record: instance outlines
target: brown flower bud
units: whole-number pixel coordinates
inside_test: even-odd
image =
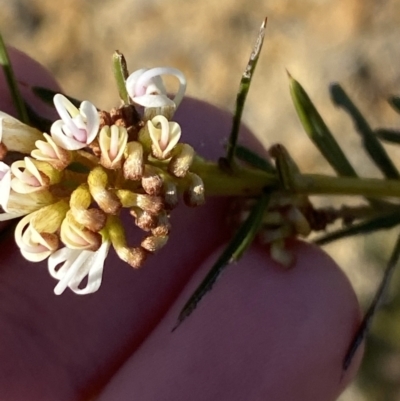
[[[166,244],[168,240],[168,236],[149,236],[144,239],[141,244],[142,247],[149,252],[154,253],[161,249]]]

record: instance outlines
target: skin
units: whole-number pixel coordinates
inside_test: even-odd
[[[111,252],[106,263],[102,287],[97,293],[80,297],[69,291],[57,297],[52,292],[56,282],[49,276],[45,263],[30,264],[21,257],[9,229],[4,232],[0,270],[0,386],[1,399],[9,401],[49,400],[136,400],[147,401],[172,400],[259,401],[263,400],[288,401],[335,400],[357,371],[362,356],[360,350],[347,373],[341,370],[342,361],[360,320],[359,306],[351,285],[336,264],[323,251],[312,245],[295,241],[292,247],[298,261],[293,268],[286,271],[269,258],[268,249],[255,246],[237,263],[229,268],[191,316],[171,335],[171,330],[184,303],[210,267],[228,238],[226,222],[229,199],[210,199],[205,206],[195,209],[180,205],[172,214],[172,233],[168,245],[137,271],[124,264]],[[215,159],[223,153],[222,143],[229,133],[231,116],[205,103],[187,98],[179,108],[175,118],[182,126],[183,140],[193,145],[202,155]],[[11,54],[19,81],[23,82],[23,93],[36,109],[45,107],[28,92],[30,86],[36,84],[56,89],[58,85],[41,66],[24,55],[11,49]],[[13,112],[4,81],[0,78],[1,108],[9,112]],[[244,126],[242,133],[248,145],[256,148],[260,146]],[[127,233],[132,244],[137,243],[137,233],[127,219]],[[47,108],[43,113],[53,113]]]

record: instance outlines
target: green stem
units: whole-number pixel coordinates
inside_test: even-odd
[[[238,167],[232,175],[222,171],[216,163],[207,161],[199,157],[196,157],[190,169],[190,171],[200,176],[203,180],[207,196],[249,196],[261,194],[263,188],[278,186],[279,182],[276,174],[269,173],[259,170]]]
[[[297,175],[293,176],[291,184],[291,190],[296,193],[311,195],[357,195],[380,198],[383,197],[400,197],[400,180],[365,178],[339,177],[333,177],[314,174],[306,174],[302,175]]]
[[[313,174],[295,174],[292,178],[289,186],[288,191],[295,194],[314,195],[357,195],[375,198],[392,197],[400,198],[400,180],[367,178],[349,177],[335,177]],[[216,163],[206,161],[197,156],[190,170],[197,174],[203,179],[208,196],[250,196],[260,194],[265,187],[274,187],[279,188],[279,183],[277,175],[253,169],[245,168],[240,168],[232,175],[230,175],[220,169]]]
[[[18,114],[18,119],[25,124],[29,124],[29,119],[25,105],[22,97],[19,90],[16,80],[12,67],[5,44],[0,33],[0,63],[5,75],[8,87],[10,91],[13,102]]]

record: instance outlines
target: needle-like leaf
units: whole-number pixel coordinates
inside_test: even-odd
[[[338,175],[343,176],[357,176],[355,171],[320,115],[302,86],[289,74],[290,91],[298,115],[304,129],[310,138]]]
[[[400,97],[398,96],[393,96],[388,99],[388,101],[389,103],[396,112],[400,113]]]
[[[269,173],[273,173],[277,171],[270,161],[257,154],[251,150],[246,147],[241,145],[237,145],[236,150],[236,154],[237,158],[243,161],[251,166],[259,169]]]
[[[398,264],[400,256],[400,236],[398,236],[394,249],[385,271],[383,278],[371,304],[367,311],[361,324],[356,333],[343,362],[343,369],[347,370],[357,350],[368,332],[372,322],[373,318],[383,301],[395,269]]]
[[[399,210],[394,212],[378,216],[344,228],[332,232],[322,236],[313,241],[321,246],[337,240],[342,239],[356,235],[361,235],[370,233],[385,229],[388,229],[400,224],[400,214]]]
[[[227,145],[227,163],[231,168],[233,164],[233,159],[235,155],[240,126],[241,119],[246,99],[254,73],[261,51],[264,39],[266,27],[267,19],[265,19],[260,28],[256,42],[245,70],[242,76],[236,100],[236,103],[231,133]]]
[[[339,84],[333,84],[330,88],[331,96],[334,103],[338,106],[342,107],[350,116],[352,118],[356,128],[362,139],[363,144],[367,152],[378,167],[387,178],[396,179],[400,179],[400,175],[394,164],[389,157],[386,151],[361,113],[344,91]]]
[[[217,279],[228,265],[238,260],[250,245],[262,224],[262,217],[268,205],[270,197],[270,193],[264,192],[257,201],[246,220],[238,230],[199,286],[197,288],[184,306],[178,317],[178,321],[173,330],[175,330],[194,310],[207,292],[211,290]]]
[[[396,144],[400,144],[400,132],[399,130],[389,129],[385,129],[381,128],[375,130],[375,133],[378,138],[387,142],[393,143]]]

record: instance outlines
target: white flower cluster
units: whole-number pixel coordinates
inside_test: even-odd
[[[52,124],[49,135],[24,124],[4,113],[0,113],[0,142],[3,155],[10,151],[16,151],[30,155],[9,165],[0,161],[0,204],[3,211],[0,215],[0,221],[22,217],[15,230],[15,238],[23,256],[29,261],[38,262],[47,259],[49,272],[58,282],[54,291],[59,295],[68,287],[77,294],[87,294],[96,291],[100,287],[105,259],[112,244],[119,257],[134,267],[140,267],[147,254],[157,251],[167,242],[169,230],[168,213],[177,202],[177,180],[184,177],[189,186],[191,182],[199,183],[199,177],[189,171],[194,152],[190,145],[178,143],[181,135],[180,125],[169,120],[185,94],[186,82],[182,72],[171,68],[140,69],[130,75],[126,82],[126,87],[132,102],[143,107],[143,117],[136,123],[136,135],[131,134],[129,123],[123,118],[115,122],[110,113],[99,112],[93,104],[87,101],[81,103],[79,109],[62,94],[54,95],[54,104],[60,118]],[[149,234],[138,247],[128,247],[119,213],[124,207],[129,209],[137,226]],[[162,75],[173,75],[180,81],[177,93],[171,100],[167,95]],[[190,201],[196,205],[202,202],[200,195]],[[126,109],[136,112],[133,105],[125,105]],[[109,119],[110,124],[104,123],[104,118]]]

